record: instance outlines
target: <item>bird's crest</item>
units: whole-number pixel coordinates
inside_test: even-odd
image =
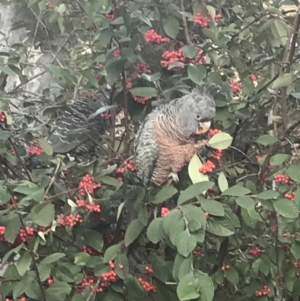
[[[198,94],[212,98],[220,91],[220,86],[216,85],[218,84],[210,83],[200,83],[200,84],[196,86],[192,91]]]

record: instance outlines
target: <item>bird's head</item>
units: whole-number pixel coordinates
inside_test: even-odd
[[[215,84],[210,84],[202,83],[193,89],[192,93],[186,96],[186,101],[187,102],[183,103],[184,108],[182,112],[184,122],[184,126],[186,129],[186,134],[190,136],[194,135],[198,135],[205,134],[210,128],[212,120],[215,118],[216,112],[216,106],[214,100],[214,95],[220,91],[220,87]]]

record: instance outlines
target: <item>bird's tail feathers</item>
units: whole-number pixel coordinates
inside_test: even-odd
[[[193,92],[197,93],[201,95],[206,96],[213,98],[219,91],[220,93],[220,86],[216,84],[212,83],[205,83],[203,82],[196,86],[193,90]]]

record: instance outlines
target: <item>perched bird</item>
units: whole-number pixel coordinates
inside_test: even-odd
[[[54,153],[63,154],[71,154],[75,156],[81,156],[86,157],[86,156],[94,153],[100,142],[103,138],[103,136],[110,126],[109,118],[107,118],[103,115],[96,112],[103,107],[107,106],[111,97],[109,91],[102,91],[99,97],[91,102],[86,99],[81,98],[72,104],[57,118],[55,126],[48,138],[48,142],[52,145]]]
[[[204,146],[203,141],[196,141],[194,136],[204,134],[209,130],[212,120],[215,116],[216,112],[215,103],[213,98],[219,91],[220,87],[215,84],[202,83],[193,89],[191,93],[160,106],[155,109],[148,115],[140,126],[135,137],[134,148],[134,158],[137,169],[137,175],[143,182],[146,186],[151,181],[160,186],[164,183],[171,177],[173,181],[178,182],[178,174],[191,159],[198,149]]]

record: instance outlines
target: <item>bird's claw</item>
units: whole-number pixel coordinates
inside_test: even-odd
[[[173,181],[177,183],[179,182],[179,178],[177,173],[171,172],[168,177],[168,178],[172,178]]]
[[[197,143],[195,144],[195,148],[199,149],[203,147],[207,144],[207,140],[201,140],[197,141]]]

